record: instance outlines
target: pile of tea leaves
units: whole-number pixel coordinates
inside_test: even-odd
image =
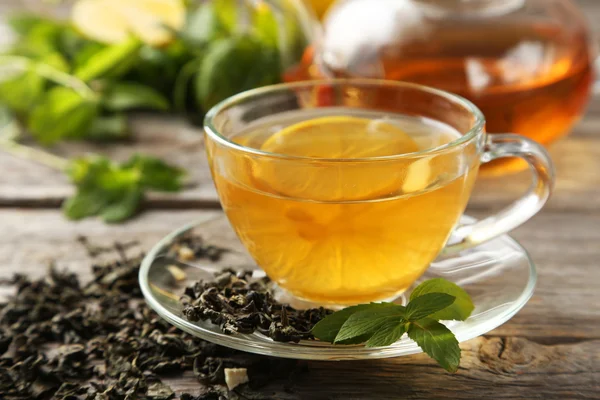
[[[143,255],[127,256],[136,243],[120,244],[106,248],[95,247],[82,240],[92,255],[110,252],[116,260],[92,266],[93,280],[83,285],[74,274],[50,266],[47,275],[37,281],[19,274],[1,283],[15,287],[16,294],[0,304],[0,391],[3,399],[69,399],[102,400],[125,399],[171,399],[178,398],[186,400],[265,399],[270,397],[257,393],[258,389],[272,382],[281,382],[284,390],[291,390],[294,377],[305,371],[305,365],[296,361],[270,358],[236,351],[210,343],[185,333],[169,325],[144,304],[138,284],[137,275]],[[181,377],[187,371],[199,381],[198,393],[177,395],[165,380]],[[206,247],[201,240],[186,237],[186,248],[193,248],[193,254],[215,257],[219,250]],[[225,378],[231,371],[242,374],[246,383],[228,391]]]
[[[221,331],[226,334],[243,333],[249,334],[257,331],[276,341],[285,342],[299,342],[300,340],[313,339],[312,328],[320,321],[334,312],[321,307],[315,309],[297,310],[288,305],[282,304],[272,297],[272,283],[268,277],[257,279],[252,279],[252,271],[244,271],[224,270],[211,281],[199,281],[186,288],[185,292],[181,299],[184,315],[189,321],[208,320],[220,327]]]

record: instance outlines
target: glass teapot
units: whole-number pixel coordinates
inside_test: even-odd
[[[584,17],[572,0],[338,0],[325,16],[321,38],[314,47],[307,49],[304,59],[305,65],[289,72],[287,80],[326,77],[365,77],[409,81],[436,87],[459,94],[473,101],[484,113],[488,121],[487,128],[490,133],[515,132],[547,144],[567,133],[582,114],[591,92],[594,56],[589,33]]]

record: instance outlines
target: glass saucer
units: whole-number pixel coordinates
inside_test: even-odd
[[[161,240],[148,254],[143,261],[139,274],[140,286],[147,303],[163,318],[175,326],[193,335],[217,344],[244,351],[272,356],[298,359],[325,360],[375,359],[401,356],[420,353],[421,349],[406,336],[392,346],[380,348],[367,348],[361,345],[343,346],[308,340],[297,343],[286,343],[276,342],[259,333],[227,335],[223,334],[216,325],[209,322],[190,322],[183,317],[178,299],[188,285],[197,280],[214,278],[213,274],[225,267],[256,270],[255,276],[265,275],[256,266],[240,242],[223,213],[192,223],[173,232]],[[460,285],[471,295],[476,307],[471,317],[464,322],[450,321],[445,324],[455,333],[459,343],[486,333],[507,321],[523,307],[533,294],[537,277],[535,267],[525,249],[510,236],[504,235],[492,241],[461,253],[437,259],[415,285],[426,279],[442,277]],[[182,263],[168,251],[172,243],[190,232],[201,235],[207,244],[224,245],[232,251],[224,254],[218,262],[204,260]],[[475,219],[465,216],[461,222],[470,224]],[[173,265],[185,273],[173,274]],[[410,288],[404,295],[410,295]],[[303,304],[291,304],[297,307]]]

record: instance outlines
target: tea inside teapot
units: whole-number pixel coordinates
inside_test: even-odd
[[[307,77],[366,77],[415,82],[456,93],[474,102],[486,115],[488,131],[492,133],[518,133],[547,144],[569,132],[582,113],[589,97],[593,75],[593,57],[590,44],[590,35],[584,18],[571,0],[426,0],[342,0],[334,4],[324,18],[322,39],[315,45],[313,58],[305,53],[305,68],[298,69]]]

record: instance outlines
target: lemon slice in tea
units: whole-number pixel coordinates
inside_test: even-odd
[[[419,147],[411,136],[395,125],[384,120],[376,120],[346,116],[331,116],[312,119],[292,125],[273,135],[262,144],[261,150],[273,153],[313,158],[309,160],[295,160],[283,162],[265,162],[257,166],[255,177],[281,195],[315,201],[346,201],[369,200],[393,194],[402,190],[402,184],[409,170],[410,163],[405,161],[389,160],[375,162],[350,160],[355,159],[399,155],[420,151]],[[410,173],[425,174],[429,177],[428,166],[424,164]],[[348,161],[333,163],[322,159],[348,159]],[[419,180],[411,177],[411,181]],[[416,185],[411,184],[411,190]]]
[[[385,121],[346,116],[333,116],[310,119],[290,126],[273,135],[263,143],[261,149],[269,152],[297,156],[334,159],[339,158],[362,158],[386,156],[408,153],[418,151],[419,147],[411,137],[402,130],[394,125]]]

